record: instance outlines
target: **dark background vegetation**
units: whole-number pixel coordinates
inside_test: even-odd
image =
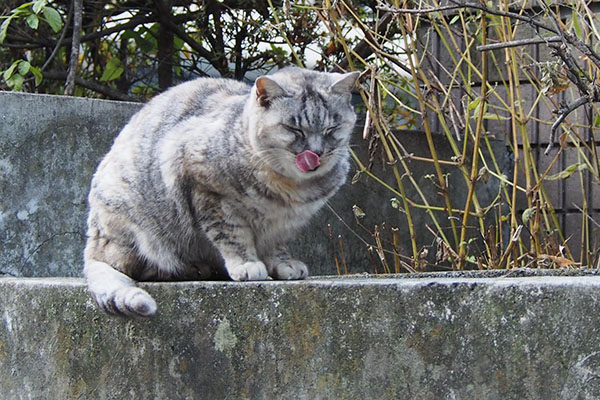
[[[76,1],[40,1],[28,2],[9,0],[0,4],[4,34],[0,31],[0,69],[5,75],[0,88],[59,94],[64,92],[73,52],[73,22],[80,19],[80,34],[76,67],[76,95],[121,99],[145,99],[181,81],[201,76],[219,76],[239,79],[252,79],[273,69],[292,64],[304,65],[308,62],[314,68],[331,70],[341,66],[347,56],[327,30],[328,13],[311,8],[308,2],[283,2],[279,0],[222,0],[191,1],[187,0],[148,0],[142,1],[86,0],[81,2],[80,16],[76,16]],[[370,27],[379,19],[374,1],[349,2],[345,3]],[[9,74],[5,72],[19,59],[27,62]],[[330,28],[346,30],[333,34],[346,34],[352,24]]]

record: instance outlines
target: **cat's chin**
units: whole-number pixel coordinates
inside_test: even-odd
[[[320,176],[324,175],[331,170],[331,164],[323,162],[319,166],[311,170],[304,171],[294,166],[294,169],[290,168],[293,172],[292,177],[298,180],[302,180],[311,179]]]

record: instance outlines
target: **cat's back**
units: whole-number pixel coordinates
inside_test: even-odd
[[[97,196],[131,202],[133,193],[145,193],[149,191],[139,187],[151,180],[160,181],[160,152],[166,148],[164,141],[183,140],[180,127],[186,124],[201,128],[206,125],[193,120],[221,118],[226,109],[230,113],[240,113],[250,92],[250,86],[242,82],[228,79],[214,78],[199,78],[178,85],[157,96],[136,113],[116,138],[110,150],[101,162],[94,176],[90,193],[90,203]],[[197,130],[201,135],[205,128]]]
[[[109,163],[117,170],[136,163],[138,167],[149,168],[162,137],[170,132],[177,131],[179,125],[189,123],[190,119],[209,118],[220,118],[225,110],[235,114],[240,113],[250,92],[250,86],[242,82],[228,79],[216,78],[199,78],[175,86],[154,98],[135,114],[115,139],[112,147],[101,164],[100,171],[109,168]],[[118,171],[111,171],[112,175]]]
[[[146,105],[133,117],[129,125],[135,127],[144,126],[146,132],[154,130],[163,130],[168,129],[190,118],[203,116],[230,108],[241,108],[250,92],[250,86],[242,82],[229,79],[215,78],[199,78],[178,85],[157,96]]]

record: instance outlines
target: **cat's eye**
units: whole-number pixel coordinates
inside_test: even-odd
[[[284,124],[282,124],[284,128],[292,133],[298,137],[303,138],[305,138],[305,134],[303,130],[299,128],[292,126]]]
[[[335,126],[330,127],[326,129],[324,135],[327,136],[331,136],[339,127],[339,125],[335,125]]]

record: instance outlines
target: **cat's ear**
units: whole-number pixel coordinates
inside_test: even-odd
[[[361,73],[357,71],[352,72],[348,73],[342,75],[331,85],[329,90],[333,93],[346,94],[350,92],[356,83],[358,78]]]
[[[264,107],[268,106],[273,98],[284,96],[286,95],[285,91],[274,80],[266,76],[262,76],[257,79],[255,83],[257,99],[260,105]]]

